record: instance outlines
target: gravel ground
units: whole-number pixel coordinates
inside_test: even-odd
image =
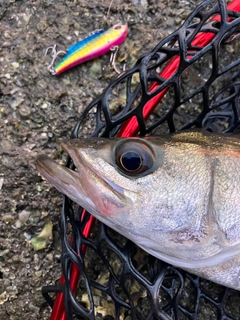
[[[59,76],[53,76],[48,72],[47,67],[51,59],[43,55],[47,47],[56,43],[63,50],[96,29],[108,27],[119,22],[127,23],[129,27],[129,35],[127,41],[121,47],[118,63],[125,59],[129,69],[138,57],[154,47],[160,40],[178,27],[198,2],[179,0],[171,1],[145,0],[113,1],[107,17],[110,1],[79,1],[29,0],[23,1],[1,0],[0,5],[0,160],[1,167],[0,177],[0,319],[49,319],[50,310],[41,295],[42,285],[57,283],[61,273],[60,268],[61,246],[57,231],[57,225],[61,208],[61,195],[39,176],[33,163],[37,155],[43,152],[57,158],[60,153],[60,144],[62,140],[68,138],[83,109],[91,102],[93,98],[99,95],[115,75],[109,64],[109,55],[75,68]],[[40,240],[35,238],[45,226],[45,233]],[[87,127],[84,135],[88,135],[92,128]]]

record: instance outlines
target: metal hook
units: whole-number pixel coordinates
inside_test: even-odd
[[[57,74],[56,73],[55,70],[53,66],[55,62],[55,61],[59,54],[66,54],[66,52],[62,50],[61,50],[57,52],[56,47],[57,47],[56,43],[54,46],[50,46],[46,49],[45,53],[45,57],[47,55],[49,50],[51,50],[51,52],[52,60],[47,69],[48,69],[49,72],[53,75]]]
[[[109,49],[112,51],[110,58],[110,64],[119,75],[123,74],[125,71],[125,65],[124,63],[123,70],[122,72],[116,65],[115,62],[116,62],[116,58],[118,50],[119,50],[119,46],[114,46]]]

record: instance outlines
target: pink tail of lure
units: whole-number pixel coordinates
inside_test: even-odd
[[[88,61],[96,58],[107,53],[114,47],[121,45],[125,40],[127,36],[128,32],[128,25],[123,25],[117,24],[107,30],[100,30],[96,32],[88,37],[77,43],[68,48],[66,54],[54,68],[54,74],[58,75],[63,72],[77,65]]]

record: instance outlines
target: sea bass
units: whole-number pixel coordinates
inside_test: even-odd
[[[86,209],[98,219],[125,236],[152,255],[173,265],[220,284],[240,290],[240,141],[239,137],[219,135],[206,132],[184,132],[163,137],[125,138],[102,139],[104,138],[74,139],[64,142],[62,146],[72,159],[76,167],[76,171],[71,170],[57,163],[44,155],[40,155],[36,161],[36,167],[45,178],[61,192]]]

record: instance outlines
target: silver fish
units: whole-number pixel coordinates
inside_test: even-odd
[[[154,137],[119,139],[115,138],[109,139],[98,138],[69,140],[62,144],[63,148],[71,157],[76,167],[76,171],[71,170],[57,163],[44,155],[39,156],[36,161],[36,167],[45,178],[61,192],[65,194],[75,202],[85,208],[98,219],[125,236],[154,256],[175,266],[180,267],[204,278],[235,289],[240,290],[240,141],[238,137],[213,134],[206,132],[184,132],[165,137]]]

